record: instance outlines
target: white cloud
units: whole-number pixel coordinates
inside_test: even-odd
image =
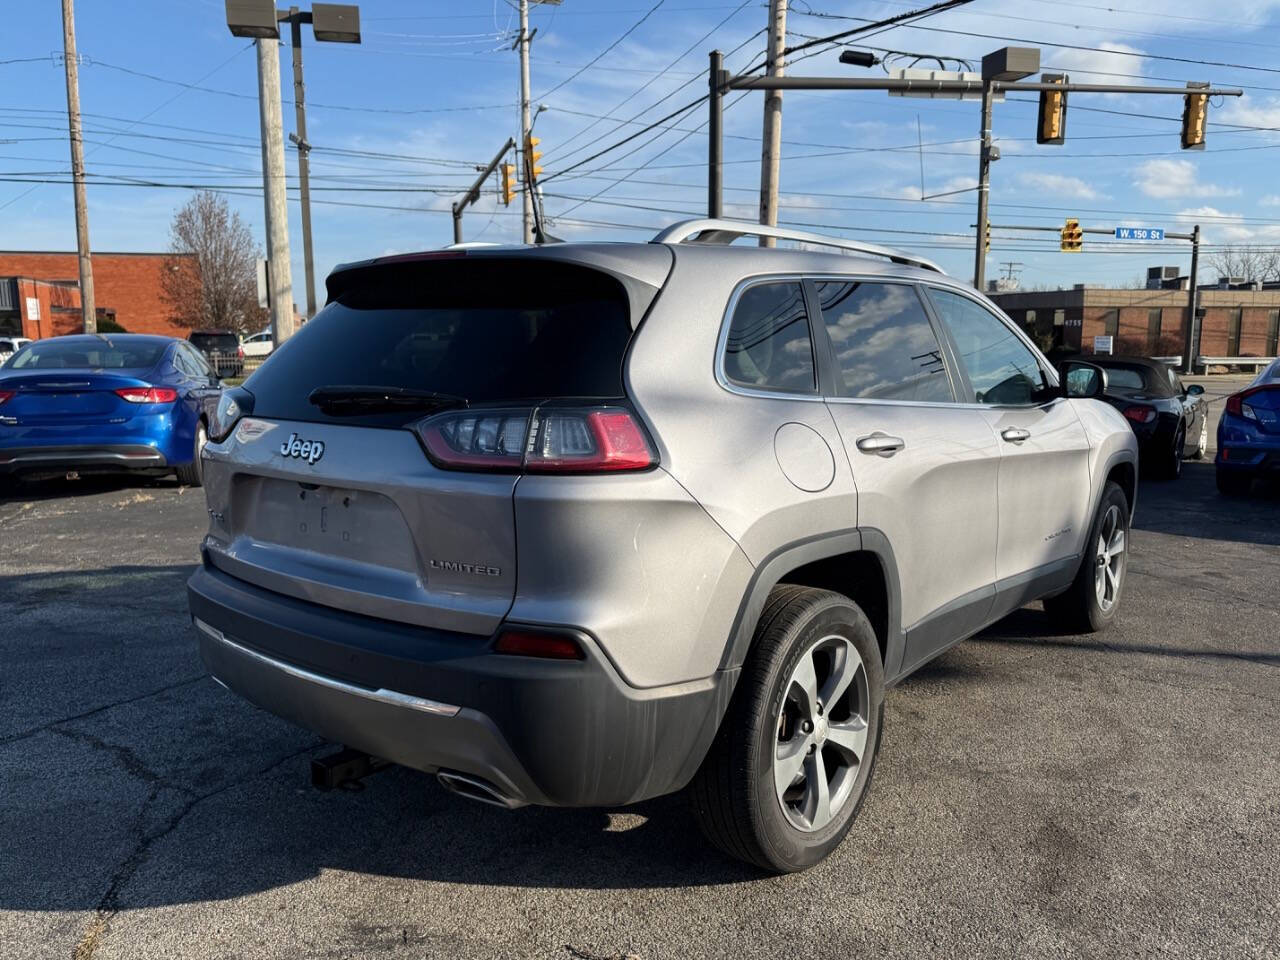
[[[1105,198],[1105,195],[1100,193],[1082,179],[1075,177],[1049,173],[1026,172],[1018,175],[1018,183],[1023,186],[1037,190],[1052,196],[1091,200]]]
[[[1153,159],[1138,165],[1133,183],[1140,191],[1150,197],[1161,198],[1212,197],[1240,195],[1241,191],[1238,187],[1226,187],[1201,181],[1195,164],[1189,160],[1177,159]]]
[[[1178,211],[1174,216],[1175,220],[1185,224],[1200,223],[1202,230],[1202,236],[1205,242],[1216,243],[1274,243],[1280,240],[1280,225],[1246,223],[1244,214],[1220,210],[1212,206],[1205,205]]]
[[[1263,99],[1256,99],[1246,94],[1238,98],[1225,98],[1227,101],[1219,111],[1210,110],[1210,121],[1217,120],[1221,122],[1250,126],[1273,128],[1280,131],[1280,98],[1275,97]]]
[[[1260,204],[1264,206],[1280,206],[1280,194],[1272,194],[1263,196],[1260,200]]]

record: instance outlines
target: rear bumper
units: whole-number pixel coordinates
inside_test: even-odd
[[[133,469],[165,469],[168,463],[163,453],[155,447],[142,444],[82,444],[78,445],[50,445],[0,448],[0,473],[10,473],[68,469],[128,470]]]
[[[678,790],[691,779],[711,743],[731,693],[737,671],[724,671],[700,681],[653,689],[634,689],[620,678],[588,634],[575,634],[587,655],[584,661],[552,661],[492,654],[488,637],[432,630],[346,613],[266,591],[205,565],[188,582],[188,596],[205,664],[220,683],[266,709],[335,741],[423,771],[451,770],[489,781],[512,802],[570,806],[616,806]]]

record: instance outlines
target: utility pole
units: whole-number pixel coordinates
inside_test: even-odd
[[[765,92],[763,124],[759,223],[772,226],[777,225],[782,117],[782,90],[772,89]],[[768,35],[768,55],[766,76],[783,76],[785,72],[784,54],[786,39],[787,0],[770,0]],[[777,245],[774,237],[761,237],[758,244],[764,248]]]
[[[264,199],[267,233],[267,252],[269,264],[270,304],[273,342],[277,349],[294,331],[294,323],[287,207],[285,164],[278,52],[278,41],[273,38],[260,38],[255,41],[257,48],[261,134],[264,176]]]
[[[298,7],[294,6],[289,9],[291,34],[296,133],[289,135],[298,152],[298,161],[306,295],[306,315],[308,319],[315,315],[316,308],[309,186],[309,155],[310,145],[307,139],[306,127],[302,57],[302,18]]]
[[[1199,340],[1196,330],[1197,325],[1199,252],[1201,231],[1197,223],[1192,230],[1192,252],[1189,285],[1187,322],[1185,327],[1182,372],[1189,375],[1194,372],[1195,354]]]
[[[75,36],[73,0],[62,0],[64,55],[75,212],[81,303],[84,332],[92,334],[97,331],[95,299],[90,249],[85,183],[84,158],[78,84],[78,64]]]
[[[986,243],[989,220],[988,209],[991,159],[998,158],[998,152],[993,155],[992,132],[993,92],[990,80],[984,78],[982,91],[981,108],[978,190],[977,224],[975,254],[974,288],[981,292],[985,287]]]
[[[710,52],[708,141],[709,145],[708,172],[708,217],[715,219],[722,217],[723,153],[723,90],[727,79],[723,64],[723,54],[718,49]]]
[[[528,6],[530,0],[519,0],[520,31],[518,40],[520,63],[521,85],[521,127],[520,144],[526,143],[531,132],[530,87]],[[529,244],[533,242],[533,201],[530,185],[522,193],[522,243]],[[524,179],[527,185],[532,183],[532,179],[526,175]]]

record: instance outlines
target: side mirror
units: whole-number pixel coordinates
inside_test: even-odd
[[[1186,387],[1186,392],[1188,396],[1201,396],[1205,393],[1203,386],[1199,384],[1192,384]]]
[[[1099,366],[1079,361],[1071,361],[1063,365],[1061,372],[1063,395],[1069,398],[1096,398],[1105,393],[1108,387],[1108,378],[1105,370]]]

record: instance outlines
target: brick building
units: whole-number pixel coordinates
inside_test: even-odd
[[[0,251],[0,333],[16,334],[33,339],[76,332],[82,329],[78,260],[75,252]],[[111,319],[132,333],[147,333],[184,337],[188,331],[171,320],[171,311],[163,297],[162,278],[166,270],[199,270],[194,255],[158,253],[94,253],[92,257],[97,317]]]
[[[1189,294],[1185,289],[1116,289],[1078,285],[1066,290],[993,292],[988,295],[1047,349],[1055,348],[1092,353],[1095,336],[1112,335],[1114,354],[1158,356],[1175,356],[1183,353]],[[1203,314],[1197,356],[1277,357],[1280,334],[1280,289],[1218,289],[1201,287],[1199,294]]]

